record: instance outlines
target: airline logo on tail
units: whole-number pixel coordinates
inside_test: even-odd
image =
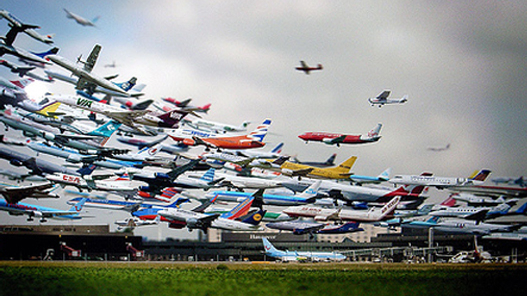
[[[262,142],[267,133],[269,125],[271,124],[271,119],[265,119],[263,123],[259,126],[252,132],[249,135],[249,137],[257,141]]]

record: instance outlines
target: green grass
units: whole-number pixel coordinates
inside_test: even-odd
[[[440,265],[368,264],[185,264],[153,263],[90,263],[0,262],[0,295],[20,296],[27,295],[167,295],[175,296],[186,295],[318,295],[377,295],[498,295],[525,295],[523,280],[527,280],[527,265]]]

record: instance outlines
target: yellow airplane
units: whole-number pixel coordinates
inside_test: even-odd
[[[332,167],[322,168],[301,164],[286,161],[280,166],[282,174],[293,177],[294,176],[298,176],[300,177],[305,176],[314,178],[327,179],[345,179],[352,175],[351,169],[355,162],[357,158],[356,156],[352,156],[337,166]]]

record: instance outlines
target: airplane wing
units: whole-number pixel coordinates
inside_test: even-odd
[[[300,61],[302,68],[308,68],[309,66],[304,62],[306,61]]]
[[[390,91],[386,90],[384,91],[376,97],[377,99],[381,100],[385,100],[389,97],[390,93]]]
[[[54,186],[52,183],[44,183],[46,184],[33,185],[18,187],[6,187],[0,188],[0,194],[4,196],[4,197],[8,203],[16,203],[23,199],[27,197],[31,197],[34,193],[48,189]]]
[[[343,142],[346,137],[346,135],[343,135],[332,139],[327,142],[327,143],[334,144],[338,144]]]
[[[305,176],[315,169],[313,168],[305,168],[307,169],[291,170],[282,170],[283,175],[284,174],[292,177],[297,176]]]

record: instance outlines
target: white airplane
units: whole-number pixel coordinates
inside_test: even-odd
[[[56,189],[54,185],[50,183],[43,183],[43,184],[20,186],[0,186],[0,195],[3,196],[6,201],[11,204],[14,204],[26,198],[37,198],[35,199],[44,198],[59,198],[60,196],[51,192]]]
[[[14,27],[23,28],[28,25],[19,20],[13,15],[9,12],[5,10],[0,10],[0,18],[4,18]],[[53,42],[52,38],[53,36],[52,35],[48,35],[44,36],[38,33],[32,28],[29,28],[22,31],[31,37],[37,40],[47,44],[52,44]],[[38,28],[40,27],[35,27]]]
[[[331,261],[341,261],[346,259],[347,257],[341,253],[335,252],[323,252],[301,251],[290,251],[288,250],[284,251],[276,249],[269,241],[266,237],[262,237],[262,239],[266,255],[279,259],[284,262],[293,261]]]
[[[404,95],[401,99],[388,99],[389,96],[391,91],[389,90],[384,90],[384,91],[374,98],[369,98],[368,100],[372,106],[377,105],[379,106],[379,108],[386,104],[402,104],[408,101],[408,95]]]
[[[280,180],[270,179],[265,179],[256,177],[252,177],[236,176],[232,174],[216,173],[216,177],[223,178],[223,180],[220,184],[220,186],[224,186],[236,188],[241,189],[259,189],[274,188],[281,187]]]
[[[46,179],[54,183],[57,183],[64,187],[68,185],[76,187],[80,189],[94,190],[118,192],[123,193],[128,193],[131,195],[135,194],[138,190],[137,181],[132,182],[129,178],[122,178],[120,177],[109,180],[106,179],[114,175],[78,176],[60,173],[46,175]]]
[[[247,131],[247,127],[250,123],[250,121],[245,121],[238,126],[227,124],[211,121],[210,121],[197,118],[192,120],[188,119],[182,120],[182,124],[200,130],[211,131],[219,133],[238,132]]]
[[[55,96],[51,95],[45,97],[50,100],[54,100],[64,104],[80,108],[89,111],[102,114],[147,135],[152,134],[143,125],[168,128],[172,127],[176,127],[180,120],[189,113],[177,110],[173,110],[160,115],[156,115],[149,110],[124,110],[121,108],[93,101],[85,98],[63,95]]]
[[[294,206],[284,209],[283,212],[293,217],[308,217],[313,218],[317,221],[338,220],[344,220],[360,222],[375,222],[385,220],[393,217],[394,212],[402,197],[396,196],[387,203],[381,208],[374,207],[369,210],[357,210],[345,208],[325,208],[313,205]]]
[[[161,216],[157,215],[155,219],[153,220],[141,220],[140,218],[136,217],[130,217],[123,220],[118,220],[114,222],[114,223],[118,225],[117,230],[121,231],[127,229],[133,230],[135,228],[141,226],[158,225],[160,221]]]
[[[481,169],[483,170],[477,171],[468,178],[442,177],[435,177],[430,173],[423,173],[420,175],[398,175],[391,178],[388,182],[395,184],[417,185],[428,186],[433,186],[439,189],[442,189],[454,186],[462,186],[479,185],[483,183],[491,172],[492,171],[485,169]]]
[[[8,61],[4,60],[0,60],[0,65],[4,66],[10,69],[11,72],[16,74],[20,77],[24,77],[25,76],[30,77],[34,79],[46,82],[50,82],[53,81],[48,78],[40,76],[30,71],[35,70],[35,66],[19,66],[8,62]]]
[[[21,32],[29,28],[34,28],[37,26],[24,25],[24,27],[20,27],[12,26],[6,35],[0,38],[0,56],[3,56],[5,54],[9,54],[28,61],[45,64],[52,64],[41,57],[37,55],[27,51],[21,48],[13,46],[13,43],[19,32]]]
[[[506,202],[504,198],[501,196],[496,199],[490,197],[474,195],[475,194],[466,193],[460,192],[462,193],[456,193],[451,195],[452,198],[456,200],[464,202],[471,206],[495,206]],[[508,199],[509,202],[517,201],[519,199]]]
[[[475,220],[479,221],[484,220],[488,213],[493,212],[506,212],[512,207],[505,203],[492,207],[479,207],[468,206],[450,207],[446,207],[435,210],[428,213],[428,215],[432,216],[441,217],[456,217],[471,220]]]
[[[99,16],[95,17],[92,21],[86,19],[78,15],[71,12],[64,8],[62,9],[67,13],[66,17],[72,19],[73,19],[79,24],[83,26],[91,26],[95,27],[95,22],[101,17]]]
[[[78,57],[78,62],[84,63],[84,67],[77,66],[77,64],[70,61],[63,57],[56,55],[50,55],[46,56],[46,59],[50,60],[54,63],[66,69],[79,78],[76,84],[76,89],[81,90],[86,88],[93,91],[98,86],[126,95],[128,95],[127,92],[120,87],[111,82],[108,78],[104,78],[92,73],[91,72],[96,62],[102,47],[97,43],[92,50],[87,60],[82,62]]]

